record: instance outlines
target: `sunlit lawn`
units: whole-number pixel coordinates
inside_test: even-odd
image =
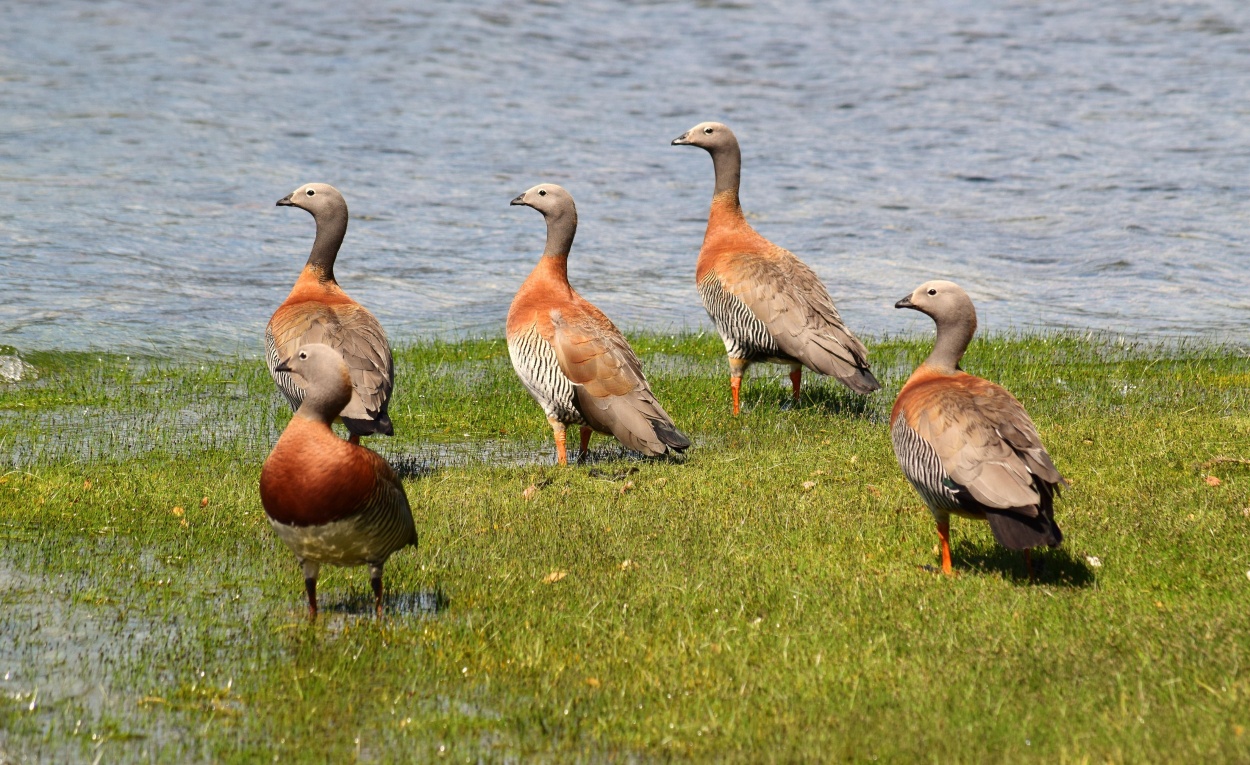
[[[1018,555],[997,548],[984,524],[954,521],[955,577],[937,575],[933,522],[895,464],[886,427],[893,396],[930,341],[885,339],[870,345],[885,390],[865,399],[813,378],[803,406],[789,409],[782,367],[756,367],[744,386],[744,415],[729,417],[727,377],[720,340],[703,335],[634,338],[657,394],[695,445],[685,463],[637,460],[597,437],[590,465],[557,469],[545,419],[514,378],[502,340],[422,345],[400,351],[393,438],[367,440],[403,470],[422,542],[387,565],[388,617],[372,619],[365,570],[328,569],[321,582],[322,619],[307,623],[299,568],[266,525],[256,489],[261,462],[289,414],[257,359],[186,364],[94,354],[32,355],[41,379],[0,388],[0,564],[0,761],[207,761],[616,760],[652,759],[1039,762],[1250,761],[1250,467],[1250,364],[1235,348],[1135,346],[1103,337],[994,338],[974,343],[964,367],[1005,384],[1027,405],[1069,487],[1056,507],[1065,547],[1041,554],[1041,580],[1031,585]]]

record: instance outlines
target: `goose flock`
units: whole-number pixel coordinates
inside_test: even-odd
[[[378,616],[382,615],[382,569],[390,555],[418,540],[404,487],[384,458],[359,443],[362,436],[394,434],[387,410],[395,379],[392,353],[380,322],[339,287],[332,270],[347,228],[349,208],[334,186],[310,182],[278,201],[277,205],[303,208],[315,218],[316,234],[311,253],[288,298],[276,309],[265,331],[266,362],[274,381],[295,413],[263,466],[260,482],[261,501],[276,535],[293,551],[304,573],[310,619],[317,614],[316,585],[320,565],[368,566]],[[1003,387],[965,372],[958,366],[978,326],[973,302],[956,283],[939,279],[922,284],[894,305],[928,314],[937,325],[934,349],[901,388],[890,417],[890,436],[901,470],[932,512],[939,536],[942,571],[950,574],[949,516],[986,520],[997,542],[1022,553],[1032,577],[1031,548],[1059,546],[1063,536],[1053,516],[1053,498],[1064,483],[1022,404]],[[518,289],[507,315],[506,340],[513,368],[552,426],[558,464],[567,464],[566,428],[579,425],[579,461],[585,459],[593,432],[612,436],[629,449],[653,457],[684,453],[693,443],[677,426],[649,386],[639,359],[618,327],[568,283],[567,264],[578,224],[572,194],[556,184],[538,184],[510,202],[540,211],[547,225],[546,244],[535,268]],[[824,284],[804,261],[760,235],[746,220],[739,199],[741,154],[736,135],[722,123],[702,122],[672,141],[673,145],[702,147],[712,157],[715,183],[707,227],[694,272],[698,293],[726,348],[733,415],[739,415],[741,382],[751,364],[766,362],[789,366],[794,400],[800,399],[802,369],[833,377],[855,393],[867,395],[881,388],[870,367],[866,347],[845,324]],[[348,429],[348,440],[339,438],[330,427],[337,419]]]

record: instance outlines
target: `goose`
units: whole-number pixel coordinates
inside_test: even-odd
[[[746,221],[739,199],[741,152],[734,132],[719,122],[702,122],[673,140],[671,144],[702,147],[713,157],[715,185],[706,232],[697,260],[695,279],[704,306],[724,342],[729,361],[733,415],[740,414],[740,385],[748,367],[759,361],[789,365],[793,400],[799,402],[803,367],[834,377],[856,393],[867,394],[881,387],[869,368],[866,348],[845,325],[828,292],[816,273],[795,255],[764,238]]]

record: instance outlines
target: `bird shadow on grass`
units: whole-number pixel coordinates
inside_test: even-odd
[[[1088,587],[1094,583],[1095,577],[1087,563],[1064,548],[1054,550],[1039,548],[1032,551],[1032,562],[1037,584],[1061,587]],[[1017,581],[1029,582],[1028,570],[1021,552],[1004,548],[995,544],[979,545],[972,543],[961,543],[953,551],[953,562],[955,567],[983,571],[997,571]]]
[[[801,399],[797,407],[801,409],[814,408],[821,410],[824,414],[867,418],[871,418],[877,411],[872,395],[857,394],[840,385],[819,385],[806,388],[802,391]],[[779,408],[784,409],[792,409],[796,406],[791,396],[786,392],[779,400]]]
[[[593,441],[584,459],[578,450],[571,450],[569,457],[570,466],[590,466],[606,463],[610,464],[619,462],[638,463],[670,463],[679,464],[685,461],[688,457],[681,453],[672,451],[660,456],[650,456],[630,450],[618,445],[605,445],[597,449]],[[639,471],[635,466],[627,469],[631,474]],[[591,477],[603,477],[603,475],[593,475],[593,469]]]
[[[384,616],[433,616],[446,609],[451,601],[440,587],[430,590],[422,590],[415,592],[384,592],[383,601]],[[322,605],[321,610],[325,612],[357,616],[373,616],[375,612],[375,603],[371,594],[359,593],[336,602]]]

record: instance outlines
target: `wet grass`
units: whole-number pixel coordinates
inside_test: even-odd
[[[1002,337],[976,342],[964,366],[1008,385],[1029,408],[1070,487],[1057,506],[1066,546],[1045,554],[1040,582],[1029,583],[1019,557],[998,549],[983,524],[954,522],[956,577],[935,576],[934,525],[895,464],[885,426],[893,396],[928,341],[887,339],[871,345],[886,390],[865,400],[814,380],[803,407],[787,408],[782,368],[756,367],[744,387],[744,415],[730,418],[722,347],[708,335],[635,339],[660,399],[697,445],[684,463],[637,460],[597,438],[591,465],[557,469],[545,421],[514,379],[502,341],[431,344],[402,350],[393,416],[399,437],[370,443],[403,468],[422,540],[388,565],[389,618],[371,619],[364,571],[329,569],[322,581],[323,618],[314,626],[305,623],[299,572],[265,523],[255,487],[262,459],[289,415],[258,360],[188,364],[91,354],[30,356],[41,378],[0,388],[0,673],[0,761],[188,761],[631,760],[1071,762],[1248,761],[1250,755],[1250,467],[1234,460],[1250,456],[1250,363],[1239,349],[1178,345],[1163,348],[1101,337]]]

